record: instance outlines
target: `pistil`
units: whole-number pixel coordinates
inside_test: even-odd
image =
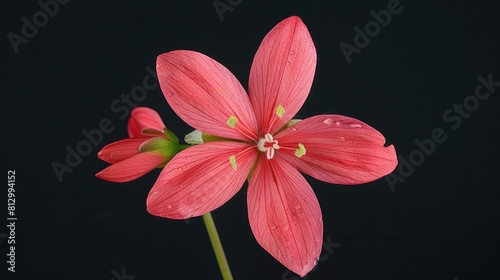
[[[265,138],[260,138],[257,144],[259,151],[267,153],[266,154],[267,159],[271,159],[274,157],[275,149],[279,149],[278,141],[273,139],[273,137],[271,134],[267,133],[264,137]]]

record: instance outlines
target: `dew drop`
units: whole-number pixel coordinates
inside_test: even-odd
[[[277,227],[273,225],[274,226],[270,226],[271,231],[272,230],[276,230],[277,228]]]
[[[355,128],[363,127],[359,124],[350,124],[350,127]]]
[[[166,209],[171,209],[173,207],[170,205],[165,206],[168,208]]]
[[[289,226],[284,226],[283,229],[283,231],[288,231],[289,230]]]
[[[323,121],[323,122],[328,125],[329,125],[333,124],[333,120],[330,118],[328,118]]]
[[[199,194],[197,190],[194,190],[190,192],[189,196],[193,199],[197,199],[199,196]],[[181,188],[184,188],[183,184],[182,186],[181,184]]]
[[[289,65],[290,63],[290,61],[287,61],[286,65]]]
[[[345,141],[345,137],[343,136],[341,136],[340,139],[341,141]]]
[[[295,213],[300,214],[303,212],[301,207],[302,206],[298,205],[294,207],[294,211]]]
[[[290,52],[290,55],[294,55],[294,51],[292,49]]]

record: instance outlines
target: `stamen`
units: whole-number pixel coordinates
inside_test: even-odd
[[[234,128],[236,124],[236,123],[238,120],[238,118],[232,115],[228,118],[227,123],[231,128]]]
[[[281,105],[279,105],[276,110],[276,115],[280,118],[282,117],[285,112],[285,110],[283,106]]]
[[[231,165],[234,170],[237,170],[236,158],[235,155],[233,155],[229,157],[229,161]]]
[[[295,156],[298,158],[300,158],[306,154],[306,150],[303,144],[301,143],[298,144],[298,148],[295,152]]]

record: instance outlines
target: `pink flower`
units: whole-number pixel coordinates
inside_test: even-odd
[[[129,138],[109,144],[102,148],[98,153],[98,157],[102,160],[112,164],[95,175],[101,179],[116,182],[125,182],[133,180],[149,172],[157,167],[163,167],[179,150],[178,140],[176,136],[168,130],[166,128],[157,112],[151,109],[143,107],[137,107],[132,112],[128,124],[128,130]]]
[[[166,165],[150,192],[147,201],[147,210],[154,215],[174,219],[183,219],[202,215],[221,206],[240,190],[245,181],[249,178],[247,197],[249,222],[254,235],[259,244],[276,259],[295,273],[304,276],[316,265],[322,246],[323,232],[322,215],[318,201],[311,187],[299,171],[325,182],[350,185],[370,182],[392,172],[398,163],[393,145],[384,148],[385,140],[382,134],[362,121],[339,115],[318,115],[286,126],[303,104],[309,93],[313,80],[316,64],[316,50],[307,28],[299,17],[293,16],[282,21],[267,34],[255,55],[250,73],[248,95],[233,74],[221,64],[201,53],[185,50],[177,50],[162,54],[157,58],[157,70],[162,91],[173,110],[188,124],[200,131],[227,139],[223,141],[213,141],[194,146],[180,152]]]

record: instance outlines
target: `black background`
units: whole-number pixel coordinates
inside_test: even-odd
[[[155,171],[133,182],[121,184],[98,180],[93,175],[108,165],[94,155],[106,144],[126,137],[126,121],[110,105],[139,85],[147,74],[146,67],[154,68],[157,54],[176,49],[190,49],[205,53],[229,68],[245,87],[254,54],[265,34],[281,20],[291,15],[299,15],[308,27],[318,52],[318,63],[313,88],[298,118],[325,113],[337,113],[361,119],[381,131],[404,160],[418,148],[413,140],[429,138],[434,129],[441,127],[448,137],[414,171],[391,189],[385,178],[364,185],[350,187],[330,185],[308,178],[321,203],[324,223],[324,239],[338,248],[326,248],[317,269],[309,274],[308,279],[354,280],[359,279],[494,279],[499,277],[499,194],[497,181],[500,102],[500,86],[454,129],[455,122],[445,121],[443,114],[474,94],[480,75],[500,82],[499,53],[499,15],[493,1],[401,1],[402,9],[348,64],[339,46],[342,41],[352,45],[356,27],[364,28],[373,18],[369,11],[387,9],[387,1],[243,1],[220,18],[210,1],[73,1],[59,7],[59,12],[15,53],[7,35],[10,31],[21,36],[22,16],[30,19],[40,8],[36,1],[3,1],[1,5],[2,47],[1,81],[2,109],[1,136],[3,187],[1,202],[0,257],[2,279],[117,279],[112,272],[134,276],[136,280],[153,279],[221,279],[202,218],[193,218],[189,222],[168,220],[150,216],[145,209],[145,199],[160,170]],[[244,189],[213,214],[235,279],[298,279],[256,244],[248,223]],[[81,131],[99,129],[99,121],[109,117],[115,128],[75,167],[59,181],[51,165],[55,161],[65,164],[66,146],[74,148],[85,138]],[[7,271],[7,187],[7,170],[16,171],[16,274]],[[155,88],[138,105],[151,107],[159,112],[167,126],[180,136],[192,130],[170,110],[160,90]]]

